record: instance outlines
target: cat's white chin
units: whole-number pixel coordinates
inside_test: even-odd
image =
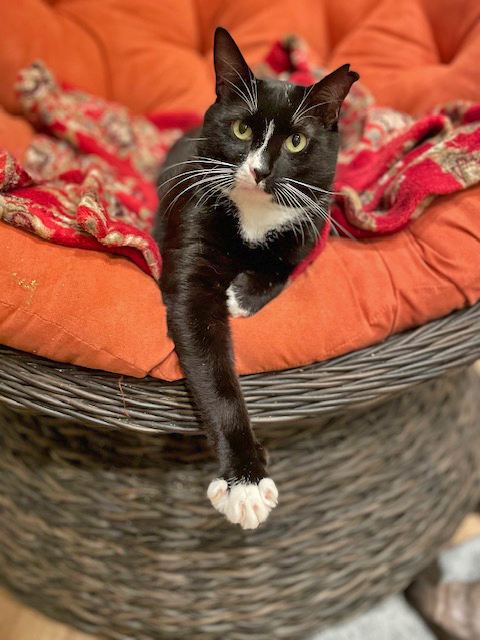
[[[231,522],[239,525],[244,529],[254,529],[267,519],[270,512],[278,503],[278,491],[273,480],[269,478],[264,478],[258,483],[251,483],[241,482],[234,484],[229,490],[227,482],[223,479],[216,479],[211,482],[207,491],[207,495],[215,509],[224,515]]]

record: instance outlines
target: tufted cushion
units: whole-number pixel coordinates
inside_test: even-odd
[[[42,58],[60,78],[90,91],[125,103],[139,112],[169,109],[204,109],[212,100],[211,40],[214,26],[221,23],[232,31],[252,65],[261,60],[272,41],[284,32],[297,32],[309,42],[319,62],[331,67],[350,61],[380,103],[417,113],[441,102],[461,98],[480,100],[477,64],[480,52],[480,5],[477,0],[281,0],[274,2],[264,0],[196,0],[58,0],[54,2],[18,0],[3,4],[0,25],[0,103],[13,114],[19,111],[12,85],[18,70],[36,58]],[[256,316],[232,321],[238,370],[243,373],[286,367],[326,358],[382,339],[393,332],[428,320],[480,299],[479,216],[480,188],[437,200],[425,215],[396,236],[356,243],[333,237],[322,256],[283,293]],[[165,333],[165,314],[155,282],[124,258],[56,246],[0,222],[0,342],[56,359],[138,376],[149,373],[172,380],[181,375],[172,345]],[[0,143],[22,158],[32,132],[22,120],[0,112]]]
[[[122,102],[140,112],[169,109],[205,109],[213,99],[211,54],[213,29],[219,24],[229,28],[252,64],[260,62],[273,40],[287,32],[297,33],[306,39],[320,63],[332,68],[349,61],[358,71],[380,105],[389,105],[411,112],[420,112],[452,97],[479,100],[478,61],[480,54],[480,3],[476,0],[277,0],[236,0],[111,0],[107,3],[96,0],[18,0],[3,3],[0,25],[0,103],[13,112],[19,112],[12,87],[18,70],[37,58],[43,59],[56,75],[91,92]]]

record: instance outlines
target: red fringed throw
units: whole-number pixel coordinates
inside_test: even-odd
[[[63,245],[114,252],[127,256],[154,278],[159,278],[161,261],[156,244],[149,234],[158,202],[155,180],[160,165],[169,147],[183,132],[201,122],[198,114],[166,114],[148,118],[131,114],[127,108],[84,93],[66,85],[59,86],[50,72],[38,61],[20,73],[18,90],[26,117],[39,129],[25,155],[23,168],[7,150],[0,149],[0,219],[30,231],[49,241]],[[397,232],[422,213],[435,196],[465,189],[480,181],[480,105],[460,101],[441,106],[419,118],[375,105],[371,96],[361,84],[356,82],[345,102],[341,115],[342,144],[331,208],[332,226],[341,234],[362,238]],[[303,84],[312,84],[326,72],[311,68],[305,46],[297,38],[289,37],[275,44],[257,73],[261,76],[275,77]],[[326,226],[315,249],[294,275],[300,273],[323,249],[330,228]]]

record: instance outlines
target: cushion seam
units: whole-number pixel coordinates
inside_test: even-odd
[[[394,329],[397,325],[398,313],[399,312],[398,295],[397,287],[395,286],[393,277],[387,262],[384,257],[382,253],[376,245],[376,244],[372,242],[371,245],[374,249],[381,260],[384,266],[388,276],[390,282],[393,295],[394,299],[394,305],[392,321],[388,335],[391,335],[394,331]]]
[[[141,372],[145,376],[148,372],[134,364],[116,355],[107,349],[93,345],[61,325],[46,318],[34,312],[30,312],[13,304],[0,300],[0,304],[13,309],[31,317],[34,317],[46,323],[59,329],[59,330],[83,344],[98,352],[102,352],[107,354],[122,363]]]
[[[468,303],[464,290],[449,276],[432,265],[424,256],[424,249],[422,244],[411,230],[407,229],[406,231],[417,254],[427,268],[443,281],[448,283],[453,286],[458,293],[462,296],[466,303]]]

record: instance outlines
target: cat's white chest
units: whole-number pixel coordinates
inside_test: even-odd
[[[239,221],[239,227],[242,238],[247,242],[251,244],[260,244],[265,241],[268,234],[272,231],[277,231],[293,224],[298,220],[301,212],[300,208],[287,207],[274,202],[270,195],[255,192],[251,193],[248,189],[232,189],[229,195],[236,207]]]

